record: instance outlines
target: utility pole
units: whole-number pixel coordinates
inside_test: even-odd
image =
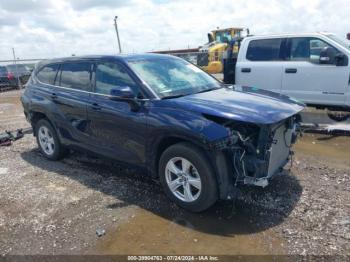
[[[120,41],[118,29],[117,24],[117,20],[118,16],[115,16],[114,21],[115,28],[117,36],[119,51],[119,53],[122,53]]]
[[[20,89],[22,88],[21,83],[19,78],[19,74],[17,64],[15,52],[15,50],[13,47],[12,49],[14,62],[16,70],[16,75],[18,87]]]

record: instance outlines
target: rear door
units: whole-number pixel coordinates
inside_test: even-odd
[[[145,160],[145,143],[148,129],[145,114],[147,110],[145,106],[141,105],[141,108],[137,111],[132,111],[129,103],[125,101],[116,101],[111,99],[110,93],[113,88],[129,86],[134,92],[136,98],[140,93],[140,89],[129,73],[125,66],[114,61],[102,61],[95,63],[94,77],[95,81],[95,86],[88,109],[89,130],[90,140],[97,152],[103,155],[125,162],[141,165]]]
[[[26,91],[32,93],[27,97],[30,97],[33,102],[31,104],[33,111],[42,112],[42,110],[46,110],[45,114],[52,120],[54,119],[54,110],[51,110],[51,106],[56,104],[51,102],[53,102],[52,97],[54,90],[55,81],[57,81],[58,70],[59,68],[59,64],[56,63],[52,64],[48,64],[38,69],[35,73],[35,77],[33,77],[33,81],[31,83],[33,88],[27,88]]]
[[[345,101],[345,95],[349,79],[349,68],[346,66],[336,65],[335,59],[326,64],[320,64],[320,55],[321,51],[328,47],[334,50],[332,53],[339,53],[338,50],[323,40],[315,37],[297,37],[288,39],[288,61],[284,62],[283,69],[283,93],[309,104],[319,104],[344,105]]]
[[[260,39],[250,40],[245,47],[241,49],[236,67],[236,83],[240,85],[255,87],[281,93],[282,81],[282,71],[283,67],[282,63],[285,58],[285,39],[281,38],[272,38],[270,39]]]
[[[88,61],[76,61],[72,62],[61,63],[56,83],[52,90],[51,99],[55,105],[55,118],[54,116],[60,134],[66,143],[83,147],[86,147],[88,141],[89,141],[87,133],[87,104],[89,103],[91,87],[91,75],[92,63]]]

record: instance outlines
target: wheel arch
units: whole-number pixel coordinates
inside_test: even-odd
[[[29,119],[31,124],[34,131],[33,134],[35,137],[35,131],[36,125],[40,119],[46,119],[54,128],[55,126],[48,116],[44,112],[38,111],[30,111],[29,114]]]
[[[158,139],[157,143],[154,144],[156,148],[151,159],[150,171],[151,175],[154,179],[159,179],[158,169],[159,163],[160,158],[164,151],[171,146],[180,143],[186,143],[191,144],[200,149],[204,153],[213,169],[215,177],[217,181],[219,196],[222,199],[226,199],[230,192],[232,185],[232,175],[230,175],[232,171],[229,160],[224,152],[220,151],[211,150],[204,142],[199,139],[194,139],[188,136],[178,135],[171,135],[169,136],[164,136]]]
[[[178,143],[189,143],[201,149],[205,152],[206,147],[204,143],[201,143],[201,141],[198,141],[199,139],[191,137],[187,135],[183,134],[175,134],[167,135],[165,134],[161,136],[158,136],[156,140],[152,141],[149,146],[149,156],[151,156],[149,160],[148,160],[151,164],[151,175],[155,178],[159,177],[158,176],[158,168],[159,160],[164,151],[171,146]]]

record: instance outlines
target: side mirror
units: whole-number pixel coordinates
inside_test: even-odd
[[[117,100],[124,99],[131,99],[135,98],[135,96],[132,90],[129,86],[119,86],[110,90],[111,99],[113,100],[113,99]]]
[[[322,64],[334,64],[336,54],[336,50],[334,48],[330,47],[326,47],[320,52],[319,63]]]
[[[207,37],[208,35],[208,43],[211,43],[215,41],[214,37],[212,33],[208,33]]]
[[[111,95],[110,99],[116,101],[122,101],[127,102],[130,106],[131,111],[135,112],[139,110],[141,106],[140,105],[139,101],[136,98],[132,90],[129,86],[121,86],[119,87],[118,87],[111,89],[110,94]]]
[[[347,64],[347,56],[345,54],[341,53],[337,53],[335,56],[335,62],[337,66],[343,66]]]

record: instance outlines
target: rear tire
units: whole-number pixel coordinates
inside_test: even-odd
[[[203,151],[190,143],[180,143],[169,147],[164,152],[160,158],[159,165],[159,175],[160,181],[168,197],[179,206],[192,212],[201,212],[213,205],[218,200],[218,192],[217,183],[213,169]]]
[[[335,111],[328,111],[328,113],[327,114],[329,118],[335,121],[340,122],[347,120],[350,116],[350,113],[349,112]]]
[[[48,120],[44,119],[41,119],[36,123],[35,128],[35,133],[37,140],[38,145],[41,152],[47,159],[52,160],[58,160],[64,157],[68,152],[68,150],[62,146],[60,142],[56,131]]]

